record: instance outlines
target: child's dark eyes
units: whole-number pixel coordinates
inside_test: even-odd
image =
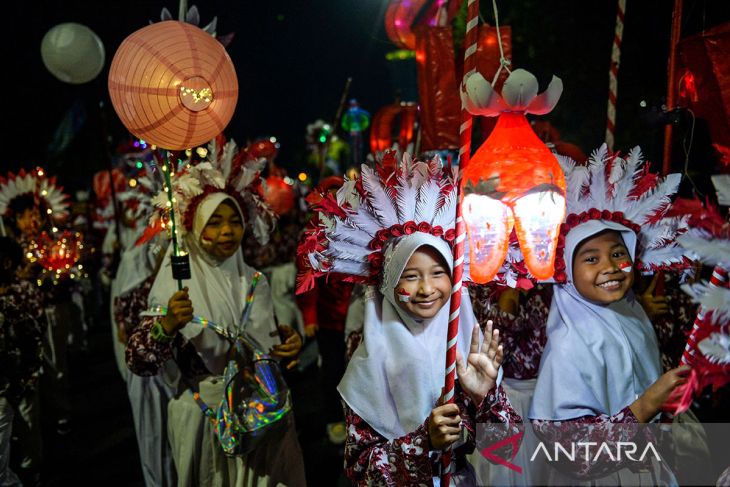
[[[621,258],[627,256],[627,252],[623,251],[617,251],[613,253],[613,257],[616,258]]]
[[[594,256],[592,257],[588,257],[584,259],[584,262],[589,263],[594,263],[598,262],[598,258]]]
[[[440,277],[446,274],[445,273],[443,270],[436,270],[438,271],[434,271],[432,275],[435,277]]]

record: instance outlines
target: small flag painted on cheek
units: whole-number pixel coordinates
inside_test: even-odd
[[[632,270],[632,263],[630,262],[624,262],[618,265],[619,269],[626,273],[630,273]]]
[[[400,302],[410,302],[410,299],[411,295],[405,289],[401,288],[396,291],[396,293]]]

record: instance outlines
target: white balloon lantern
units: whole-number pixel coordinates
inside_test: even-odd
[[[93,80],[101,71],[104,65],[105,57],[105,52],[103,44],[98,36],[90,29],[84,25],[76,23],[63,23],[55,26],[48,31],[43,38],[41,45],[41,54],[44,65],[55,77],[64,82],[74,84],[81,84]]]

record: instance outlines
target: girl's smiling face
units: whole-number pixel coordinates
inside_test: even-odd
[[[451,279],[448,266],[444,261],[441,255],[433,248],[429,246],[422,246],[413,253],[403,271],[394,291],[394,297],[399,306],[410,314],[415,319],[432,319],[450,298],[451,286]]]
[[[600,233],[586,239],[577,246],[573,259],[573,280],[575,287],[582,296],[588,300],[602,304],[610,304],[623,298],[632,286],[634,281],[634,275],[631,269],[632,263],[630,255],[619,232],[608,230]]]
[[[235,206],[229,201],[223,201],[216,209],[207,222],[201,233],[200,239],[203,249],[216,259],[220,261],[223,261],[234,255],[240,247],[242,238],[244,233],[243,220]]]

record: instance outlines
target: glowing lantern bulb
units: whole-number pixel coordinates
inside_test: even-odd
[[[462,205],[462,211],[467,230],[469,241],[470,271],[471,279],[478,283],[485,283],[491,280],[496,274],[504,261],[508,251],[509,239],[514,223],[512,212],[509,207],[498,200],[485,195],[473,194],[465,195]]]
[[[470,261],[470,274],[475,282],[484,283],[494,278],[502,264],[507,253],[512,221],[504,213],[514,218],[514,226],[527,269],[538,279],[549,279],[554,273],[553,267],[559,227],[565,214],[565,177],[555,156],[533,131],[526,117],[526,113],[543,114],[549,112],[557,101],[562,91],[562,82],[554,77],[546,91],[538,97],[537,79],[525,70],[515,69],[505,81],[501,96],[495,93],[491,85],[478,73],[468,77],[462,90],[462,99],[471,114],[499,117],[494,129],[463,170],[462,191],[470,195],[463,200],[467,206],[467,198],[482,197],[474,206],[485,215],[480,219],[488,222],[499,232],[479,230],[483,221],[471,223],[466,214],[470,209],[462,207],[469,235],[470,254],[474,260],[471,247],[476,244],[480,248],[500,248],[499,252],[487,252],[483,258],[491,262]],[[486,206],[489,200],[498,201],[502,207]],[[505,236],[501,233],[504,229],[509,233]]]
[[[552,277],[559,227],[565,215],[565,198],[559,193],[552,191],[529,194],[517,199],[513,207],[516,231],[525,260],[525,264],[533,275],[538,279],[547,279]]]

